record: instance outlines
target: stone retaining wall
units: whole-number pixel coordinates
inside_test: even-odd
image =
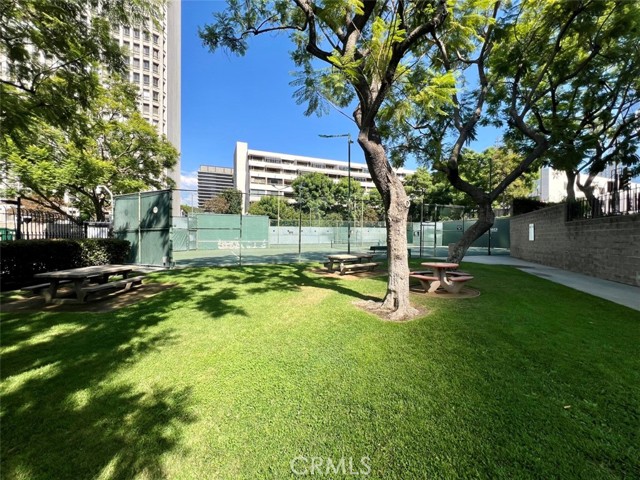
[[[510,218],[510,251],[512,257],[635,286],[640,286],[640,215],[624,215],[566,222],[565,204],[561,204]],[[533,240],[530,239],[530,229],[533,229]]]

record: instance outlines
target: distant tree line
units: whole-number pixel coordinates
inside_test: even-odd
[[[306,219],[323,220],[329,222],[348,221],[350,212],[352,221],[378,222],[384,220],[384,208],[381,197],[377,190],[366,192],[359,182],[352,179],[349,193],[349,178],[343,178],[334,183],[326,174],[315,172],[301,175],[292,182],[293,198],[280,195],[267,195],[250,205],[248,213],[252,215],[264,215],[274,220],[296,220],[303,214]],[[412,201],[412,207],[409,211],[409,220],[420,220],[420,204],[458,205],[472,209],[475,205],[472,198],[451,186],[445,175],[440,172],[432,172],[421,166],[414,173],[407,176],[404,183],[405,192]],[[461,170],[461,176],[479,187],[489,187],[494,178],[498,178],[520,161],[518,154],[505,148],[492,147],[480,153],[466,148],[464,155],[469,159]],[[537,175],[537,168],[526,172],[509,186],[494,202],[494,207],[508,208],[514,198],[527,197],[532,191]],[[231,188],[206,201],[204,205],[204,212],[224,214],[239,214],[242,210],[242,192]]]

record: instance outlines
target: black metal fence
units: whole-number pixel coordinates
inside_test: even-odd
[[[640,188],[632,188],[619,191],[614,191],[591,199],[585,198],[567,203],[567,221],[579,220],[611,216],[635,214],[640,213]]]
[[[78,220],[74,221],[63,215],[55,212],[26,209],[2,204],[0,211],[0,240],[14,240],[67,239],[106,238],[111,237],[111,224],[107,222],[83,222]]]

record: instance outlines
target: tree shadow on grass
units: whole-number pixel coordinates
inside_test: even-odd
[[[175,341],[172,330],[158,328],[165,316],[133,307],[121,313],[88,316],[74,313],[56,313],[25,316],[16,314],[4,315],[1,321],[3,341],[2,366],[1,446],[3,478],[48,478],[65,479],[92,478],[102,475],[109,478],[131,478],[141,475],[151,478],[165,478],[161,458],[163,454],[176,448],[180,443],[182,426],[194,420],[189,412],[190,392],[188,388],[173,388],[114,381],[119,371],[136,362],[149,353]]]
[[[174,310],[182,307],[200,310],[215,318],[231,315],[248,316],[241,304],[244,297],[284,291],[300,291],[302,287],[314,287],[361,299],[371,298],[333,278],[324,278],[308,273],[306,265],[270,266],[264,265],[238,268],[181,270],[161,274],[174,279],[180,285],[120,311],[103,314],[52,312],[31,314],[7,313],[0,318],[3,339],[0,358],[2,362],[1,447],[3,476],[7,478],[70,479],[102,477],[111,478],[166,478],[161,459],[166,453],[182,449],[181,431],[186,424],[195,420],[191,413],[191,393],[187,387],[168,387],[142,381],[124,381],[120,373],[155,351],[178,341],[176,333],[161,324]]]
[[[328,290],[360,300],[381,300],[376,297],[362,293],[356,289],[347,287],[339,278],[323,277],[309,272],[309,264],[293,264],[291,265],[257,265],[238,267],[197,268],[181,269],[162,273],[171,279],[179,282],[180,288],[175,291],[162,293],[162,297],[174,307],[195,303],[195,307],[218,318],[228,314],[247,315],[243,308],[232,303],[236,300],[241,300],[243,296],[253,296],[276,292],[291,292],[300,291],[302,287],[309,287]]]

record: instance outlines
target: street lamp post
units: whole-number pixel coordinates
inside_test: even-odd
[[[492,185],[492,158],[490,155],[489,160],[489,195],[491,195]],[[488,254],[490,257],[491,253],[491,230],[492,226],[491,225],[489,229],[488,242]],[[490,208],[491,210],[492,206],[492,202],[490,201],[489,209]]]
[[[113,223],[114,218],[114,210],[113,195],[109,188],[104,185],[97,185],[96,188],[96,193],[99,194],[103,191],[107,192],[110,198],[110,222]]]
[[[342,138],[346,137],[348,140],[348,190],[347,213],[348,213],[347,226],[348,246],[347,253],[351,254],[351,144],[354,142],[351,140],[351,136],[350,132],[345,134],[327,135],[319,135],[320,137],[325,138]]]
[[[420,258],[422,258],[423,254],[423,236],[424,228],[423,230],[424,216],[424,189],[422,189],[421,192],[421,206],[420,227]]]

